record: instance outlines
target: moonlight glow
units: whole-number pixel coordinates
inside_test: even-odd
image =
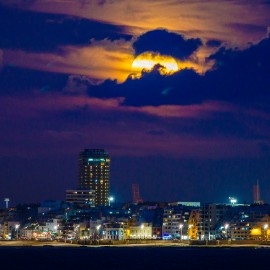
[[[173,57],[156,54],[148,53],[145,53],[141,54],[134,60],[132,64],[132,68],[134,71],[151,70],[155,65],[159,64],[163,66],[164,67],[163,71],[166,75],[167,74],[173,73],[179,70],[176,60]]]

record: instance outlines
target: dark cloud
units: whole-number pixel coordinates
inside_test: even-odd
[[[218,47],[223,43],[219,40],[212,39],[214,40],[208,40],[206,43],[207,46],[210,47]]]
[[[182,35],[165,30],[161,29],[150,31],[138,37],[136,41],[132,44],[135,51],[135,55],[138,55],[144,52],[150,51],[152,52],[159,53],[163,55],[169,55],[179,59],[186,59],[203,44],[200,39],[185,39]]]
[[[130,40],[131,36],[125,33],[125,27],[81,18],[72,16],[49,14],[23,10],[14,8],[6,7],[0,4],[0,48],[17,49],[22,49],[26,51],[46,51],[44,52],[54,51],[65,45],[86,45],[90,44],[90,39],[100,40],[107,39],[111,40],[122,39]]]
[[[134,79],[131,77],[121,84],[117,84],[117,81],[106,80],[103,84],[95,86],[90,86],[88,92],[90,96],[94,96],[102,98],[115,97],[125,97],[124,104],[134,106],[155,105],[155,106],[163,104],[188,104],[201,101],[201,98],[199,88],[200,83],[202,79],[195,71],[188,69],[175,73],[174,75],[168,76],[161,75],[159,71],[160,66],[156,65],[151,72],[143,72],[141,78]]]
[[[0,74],[0,95],[6,95],[23,94],[32,93],[33,90],[38,91],[44,92],[53,91],[59,91],[65,86],[68,79],[68,75],[48,72],[39,71],[30,69],[26,69],[10,66],[6,66]]]
[[[224,101],[247,106],[253,106],[260,107],[268,111],[270,99],[269,88],[270,90],[270,38],[266,38],[259,43],[244,50],[222,48],[216,53],[209,58],[215,61],[214,69],[209,71],[204,75],[200,75],[191,69],[180,70],[172,75],[162,75],[160,72],[163,66],[157,65],[149,72],[143,71],[141,78],[135,78],[131,76],[124,82],[119,84],[116,80],[107,80],[100,84],[94,85],[86,78],[78,76],[69,77],[68,75],[23,69],[11,66],[5,67],[0,75],[0,83],[1,95],[10,95],[10,94],[26,92],[30,89],[38,89],[42,92],[53,91],[62,91],[67,95],[79,95],[87,92],[89,96],[102,98],[124,97],[122,105],[139,106],[154,105],[152,106],[165,105],[179,105],[198,104],[208,100]],[[68,91],[67,86],[72,88],[72,91]]]
[[[171,75],[161,75],[159,71],[161,67],[157,66],[150,72],[143,72],[141,78],[129,78],[123,83],[118,85],[116,81],[107,80],[103,84],[96,86],[90,86],[88,91],[89,95],[103,98],[114,97],[125,97],[124,104],[136,106],[170,104],[189,104],[200,103],[207,100],[221,100],[245,105],[256,102],[268,107],[268,101],[270,101],[270,96],[269,92],[270,86],[270,37],[263,40],[259,43],[244,50],[222,48],[216,53],[210,57],[215,63],[214,69],[209,71],[203,76],[197,74],[194,70],[188,69],[182,70]]]
[[[235,49],[221,49],[209,58],[216,60],[215,61],[214,71],[210,71],[206,73],[205,78],[206,87],[211,87],[212,91],[208,91],[208,96],[212,99],[220,99],[235,102],[242,102],[255,101],[264,103],[269,100],[270,78],[269,74],[270,70],[270,38],[266,38],[256,45],[250,47],[243,51]]]

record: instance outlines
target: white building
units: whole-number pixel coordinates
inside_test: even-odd
[[[172,202],[167,204],[170,206],[180,206],[178,205],[193,207],[200,207],[201,203],[200,205],[200,202],[188,202],[176,201],[178,202]]]
[[[27,240],[34,239],[51,239],[59,235],[61,231],[60,220],[58,219],[53,219],[48,221],[45,224],[41,225],[37,224],[39,223],[34,223],[26,225],[25,227],[21,228],[21,237],[24,239],[29,239]]]
[[[119,228],[107,227],[102,229],[102,234],[101,238],[105,240],[123,240],[125,239],[125,235],[124,228]]]

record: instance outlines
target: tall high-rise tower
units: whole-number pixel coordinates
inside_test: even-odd
[[[86,149],[79,154],[79,188],[84,189],[91,189],[95,190],[95,206],[104,206],[109,205],[110,187],[110,157],[108,153],[103,149]]]

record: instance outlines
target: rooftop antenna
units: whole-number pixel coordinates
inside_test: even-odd
[[[10,199],[9,198],[5,198],[4,201],[6,205],[6,209],[8,209]]]

